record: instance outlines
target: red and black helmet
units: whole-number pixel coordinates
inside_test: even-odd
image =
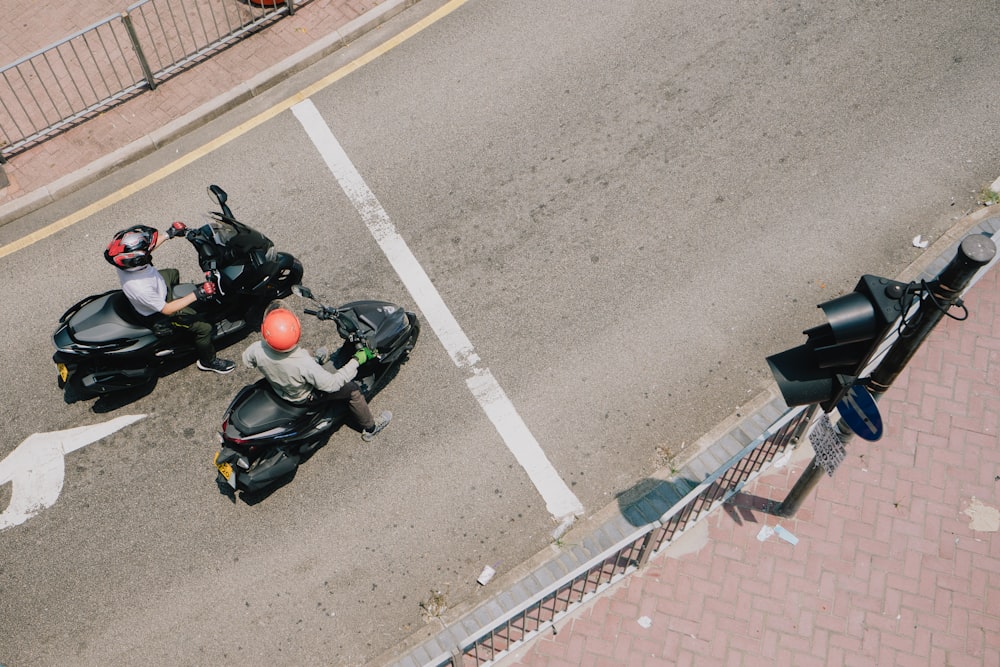
[[[154,228],[143,225],[137,225],[130,228],[117,232],[104,253],[105,259],[114,266],[125,270],[144,266],[151,263],[151,250],[155,247],[159,232]]]

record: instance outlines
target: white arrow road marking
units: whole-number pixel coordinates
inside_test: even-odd
[[[55,504],[62,489],[65,468],[64,459],[65,455],[101,439],[145,417],[145,415],[127,415],[99,424],[60,431],[34,434],[26,439],[0,463],[0,485],[12,483],[10,504],[0,516],[0,530],[21,524],[42,510]]]
[[[468,386],[510,450],[542,496],[551,515],[565,525],[583,512],[582,504],[561,478],[507,396],[488,369],[477,368],[480,359],[466,335],[448,309],[445,303],[375,196],[356,169],[312,102],[308,99],[291,108],[294,113],[408,290],[456,365],[469,371]]]

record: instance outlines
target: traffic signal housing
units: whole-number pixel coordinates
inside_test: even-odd
[[[872,275],[863,275],[853,292],[818,305],[826,316],[828,323],[803,331],[807,338],[806,344],[767,357],[767,361],[787,405],[792,406],[818,403],[826,413],[831,411],[856,381],[870,361],[880,344],[902,314],[901,299],[908,284]]]

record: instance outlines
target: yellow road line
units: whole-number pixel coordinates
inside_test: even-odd
[[[214,139],[163,167],[107,196],[67,216],[0,248],[0,258],[12,254],[67,228],[123,200],[169,176],[248,132],[341,79],[399,45],[465,4],[468,0],[451,0],[429,15],[382,44],[309,86]]]

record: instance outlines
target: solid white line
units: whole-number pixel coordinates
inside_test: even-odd
[[[475,367],[480,360],[472,345],[417,260],[395,228],[388,215],[367,185],[312,102],[308,99],[292,107],[294,113],[408,290],[416,302],[417,306],[458,367],[468,369],[473,375],[466,380],[468,386],[506,444],[544,499],[549,513],[558,520],[583,513],[582,505],[558,474],[504,392],[488,370]]]

